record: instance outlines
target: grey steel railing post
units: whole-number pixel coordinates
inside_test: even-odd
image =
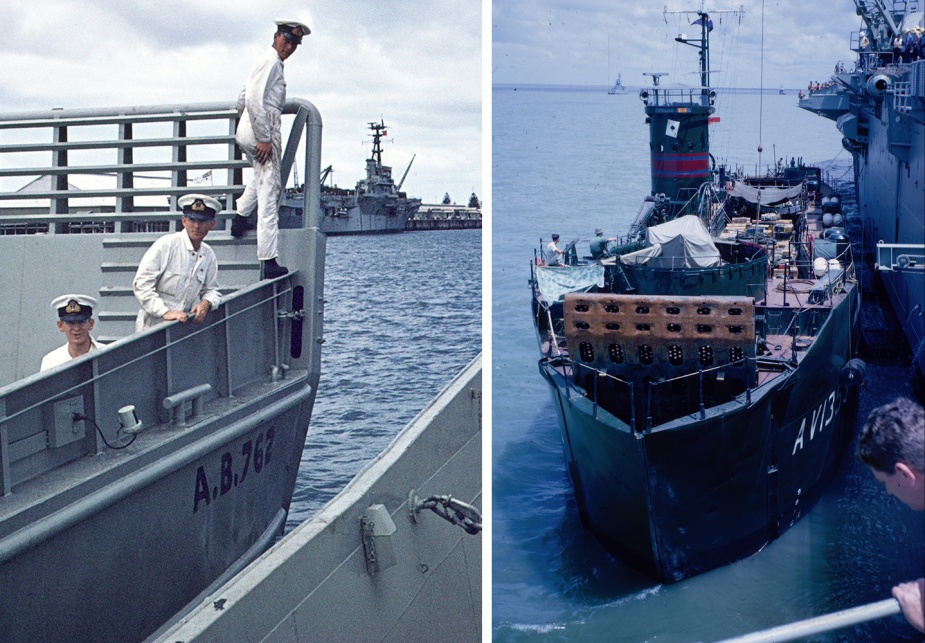
[[[187,161],[187,146],[182,144],[176,144],[173,146],[172,157],[174,163],[183,163]],[[178,139],[187,137],[187,122],[183,120],[176,120],[173,125],[173,136]],[[178,186],[187,186],[187,173],[183,168],[172,171],[173,179],[173,185]],[[177,210],[177,205],[178,195],[174,194],[170,196],[170,204],[171,210]]]
[[[64,214],[68,212],[68,198],[57,196],[51,199],[51,214]],[[56,168],[68,166],[68,150],[66,148],[53,151],[53,156],[52,167]],[[68,177],[66,173],[61,174],[54,174],[52,178],[53,190],[66,192],[68,188]],[[56,144],[67,143],[68,137],[67,126],[54,126],[53,142]]]
[[[637,431],[636,424],[635,406],[634,399],[634,382],[629,382],[630,401],[631,415],[631,426],[633,431]]]
[[[117,173],[117,189],[132,189],[134,185],[134,170],[127,169]],[[128,166],[134,163],[134,148],[128,145],[118,147],[117,156],[118,164]],[[115,200],[116,204],[115,208],[116,212],[125,212],[134,211],[134,197],[118,195]],[[118,124],[119,132],[118,140],[122,142],[131,141],[133,137],[133,126],[131,122]],[[131,226],[131,222],[121,222],[122,231],[127,231]]]

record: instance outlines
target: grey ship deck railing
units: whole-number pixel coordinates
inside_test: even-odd
[[[62,234],[82,230],[68,225],[74,222],[113,223],[100,232],[113,232],[115,222],[121,222],[121,232],[148,231],[149,225],[132,225],[136,221],[161,223],[156,231],[164,231],[171,221],[180,218],[176,198],[188,192],[208,194],[222,201],[225,208],[217,218],[229,218],[234,197],[243,192],[243,172],[249,165],[234,142],[238,114],[232,102],[115,108],[54,110],[3,115],[0,119],[0,154],[4,155],[0,172],[0,234],[16,234],[36,231]],[[298,98],[287,102],[283,113],[294,117],[281,161],[284,183],[289,178],[303,129],[307,132],[305,211],[316,228],[319,214],[311,204],[318,201],[320,190],[320,171],[317,163],[309,163],[309,154],[320,154],[320,142],[310,128],[320,126],[320,117],[312,104]],[[86,189],[76,188],[80,176],[106,176],[113,185]],[[49,177],[47,186],[23,190],[42,177]],[[162,202],[150,203],[155,197],[164,197]],[[47,199],[48,205],[36,204]]]
[[[292,274],[273,280],[263,280],[223,298],[222,305],[200,325],[169,322],[110,344],[61,366],[23,378],[0,389],[0,497],[9,494],[17,485],[87,454],[101,453],[121,439],[118,427],[119,410],[130,403],[138,416],[146,427],[169,421],[165,400],[195,389],[197,396],[208,401],[240,395],[251,387],[279,380],[285,375],[292,348],[289,326],[281,319],[290,306]],[[246,352],[238,343],[248,327],[272,328],[267,341],[249,343]],[[98,425],[99,432],[93,430],[87,422],[73,419],[74,412],[86,416]],[[174,411],[169,412],[182,424],[186,417]],[[270,379],[267,375],[267,365],[274,365]],[[201,399],[193,406],[203,407]]]

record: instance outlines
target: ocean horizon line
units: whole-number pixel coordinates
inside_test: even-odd
[[[515,90],[520,89],[538,91],[565,91],[594,93],[606,92],[612,88],[608,85],[586,85],[543,83],[492,83],[492,90]],[[770,88],[746,87],[733,87],[715,86],[710,88],[720,91],[742,93],[760,93],[779,94],[782,89],[786,93],[798,93],[802,88]],[[650,89],[652,85],[624,85],[625,93],[629,93],[644,89]],[[694,90],[699,87],[689,86]]]

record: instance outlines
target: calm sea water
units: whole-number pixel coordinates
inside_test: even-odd
[[[371,236],[329,237],[325,275],[325,326],[321,378],[287,526],[287,531],[315,514],[397,435],[452,378],[481,351],[481,230],[453,230]]]
[[[565,240],[588,239],[599,225],[609,236],[624,233],[649,190],[647,133],[641,101],[635,96],[560,92],[536,92],[518,88],[493,91],[492,323],[493,639],[500,641],[711,641],[888,598],[893,584],[923,575],[923,517],[887,495],[867,470],[848,454],[835,481],[811,513],[756,556],[668,587],[656,584],[615,560],[582,528],[564,462],[553,404],[537,367],[538,354],[530,315],[529,266],[535,249],[555,231]],[[796,96],[737,94],[717,101],[720,123],[711,129],[712,152],[718,162],[730,161],[751,171],[782,158],[801,157],[824,168],[832,179],[850,179],[850,158],[833,123],[798,109]],[[900,393],[910,394],[903,365],[871,365],[862,395],[859,424],[873,407]],[[901,618],[895,617],[815,638],[820,641],[885,641],[922,640]]]

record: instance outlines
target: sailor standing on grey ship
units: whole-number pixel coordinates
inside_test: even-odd
[[[202,241],[216,225],[215,216],[222,206],[215,198],[199,194],[188,194],[178,198],[178,204],[183,210],[183,230],[158,238],[146,252],[139,265],[133,283],[134,293],[141,307],[136,320],[136,333],[164,321],[178,320],[184,323],[191,320],[195,323],[201,323],[209,311],[217,307],[221,301],[217,279],[218,264],[213,249]]]
[[[78,294],[68,294],[55,298],[51,303],[51,308],[57,311],[58,317],[57,325],[60,331],[67,336],[67,344],[46,354],[42,360],[40,370],[44,371],[74,359],[99,348],[97,343],[90,334],[95,324],[92,318],[92,310],[98,303],[95,298]]]
[[[236,237],[242,236],[246,228],[246,218],[257,207],[257,255],[263,266],[263,278],[273,278],[286,274],[288,270],[277,263],[278,251],[278,208],[282,189],[281,172],[281,118],[286,99],[286,85],[284,77],[284,61],[293,54],[305,35],[311,33],[307,26],[299,22],[279,20],[271,49],[262,57],[252,72],[238,99],[237,107],[240,117],[235,139],[253,166],[254,174],[237,203],[238,216],[233,219],[231,234]]]

